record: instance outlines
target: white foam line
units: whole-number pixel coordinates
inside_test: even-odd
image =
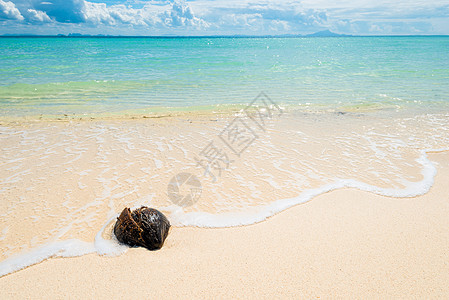
[[[354,188],[384,196],[403,198],[414,197],[422,195],[428,192],[433,184],[436,173],[436,168],[432,162],[428,159],[427,152],[435,152],[448,151],[448,149],[430,149],[421,151],[421,156],[416,161],[424,167],[421,172],[424,177],[422,181],[414,183],[404,189],[382,188],[374,186],[352,179],[338,179],[333,183],[327,184],[318,188],[305,191],[296,197],[278,200],[262,207],[254,208],[249,212],[230,212],[214,214],[203,212],[192,212],[186,213],[181,208],[167,207],[166,209],[171,211],[172,224],[176,226],[189,226],[213,228],[232,227],[252,224],[261,222],[274,215],[293,206],[307,202],[320,195],[331,191],[343,188]]]
[[[123,245],[118,242],[114,235],[111,240],[107,240],[102,237],[102,235],[105,229],[118,215],[117,213],[107,221],[96,235],[94,242],[87,242],[76,239],[65,240],[51,243],[35,248],[28,252],[14,255],[0,262],[0,278],[11,273],[18,271],[30,266],[34,265],[51,258],[64,257],[77,257],[93,253],[98,253],[99,255],[114,256],[123,254],[129,248],[125,245]]]
[[[115,214],[107,221],[96,235],[94,243],[95,252],[96,252],[100,255],[114,256],[123,254],[128,248],[128,246],[119,243],[114,234],[112,234],[112,240],[103,239],[102,235],[106,227],[113,221],[117,218],[119,214]]]
[[[164,208],[171,212],[172,224],[178,226],[192,226],[213,228],[222,227],[231,227],[254,224],[262,221],[282,211],[299,204],[307,202],[319,195],[341,188],[354,188],[385,196],[396,197],[415,197],[427,193],[433,184],[436,173],[436,166],[428,159],[427,152],[436,152],[449,151],[449,147],[443,149],[430,149],[421,151],[421,155],[416,161],[423,166],[422,173],[424,179],[403,189],[390,189],[377,187],[352,179],[339,179],[333,183],[314,189],[305,191],[296,197],[278,200],[268,205],[256,208],[249,212],[223,213],[213,214],[202,212],[185,213],[182,208],[175,206]],[[75,239],[50,243],[34,249],[24,254],[17,254],[0,262],[0,277],[15,272],[53,257],[74,257],[94,253],[101,255],[119,255],[125,252],[128,247],[120,244],[113,236],[111,240],[104,239],[102,235],[105,229],[119,214],[115,214],[105,223],[96,236],[94,242],[87,242]]]
[[[27,267],[41,262],[47,259],[55,257],[73,257],[80,256],[91,253],[95,251],[93,244],[75,239],[60,241],[44,245],[24,254],[15,255],[1,262],[0,263],[0,277],[18,271]]]

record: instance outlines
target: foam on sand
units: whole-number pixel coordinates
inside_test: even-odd
[[[317,117],[313,115],[287,116],[258,133],[260,137],[240,157],[234,156],[230,164],[214,182],[194,161],[202,151],[232,119],[209,122],[199,119],[192,123],[178,118],[166,123],[151,121],[112,121],[45,124],[1,128],[0,173],[0,192],[6,200],[0,204],[0,241],[3,250],[0,265],[0,277],[50,258],[79,256],[91,253],[111,256],[123,254],[128,247],[119,244],[112,233],[112,227],[119,212],[125,207],[151,206],[165,212],[173,226],[228,227],[253,224],[264,220],[291,207],[311,200],[317,196],[337,189],[353,188],[389,197],[414,197],[429,192],[437,170],[426,153],[449,150],[449,127],[447,115],[426,115],[392,119],[369,116],[357,116],[321,115]],[[202,192],[200,200],[190,207],[182,208],[171,203],[167,196],[167,185],[172,177],[181,172],[191,172],[201,180]]]

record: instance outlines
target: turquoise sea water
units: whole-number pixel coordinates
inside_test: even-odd
[[[143,109],[162,112],[174,107],[185,110],[213,109],[218,106],[249,103],[260,91],[264,91],[277,103],[288,106],[330,110],[413,108],[447,110],[449,106],[449,37],[344,37],[340,38],[0,38],[0,117],[76,114],[119,113],[130,110]]]

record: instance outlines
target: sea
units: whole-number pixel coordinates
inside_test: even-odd
[[[414,107],[432,109],[447,108],[449,102],[448,68],[449,37],[343,37],[321,38],[31,38],[0,38],[0,117],[41,116],[59,117],[66,115],[115,114],[138,110],[146,110],[154,113],[177,109],[182,110],[207,110],[222,106],[248,104],[259,92],[264,91],[281,105],[304,106],[320,109],[333,109]]]
[[[207,228],[243,226],[260,222],[289,208],[336,189],[353,188],[393,198],[408,198],[426,194],[432,186],[437,169],[428,154],[449,150],[449,36],[375,36],[365,37],[0,37],[0,277],[54,257],[70,257],[93,253],[103,256],[119,255],[129,250],[116,240],[112,232],[115,219],[124,207],[152,206],[165,213],[174,227],[191,226]],[[166,247],[172,247],[169,236]]]

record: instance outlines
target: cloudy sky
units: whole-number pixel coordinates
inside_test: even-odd
[[[414,34],[449,34],[449,0],[306,0],[302,1],[282,0],[174,0],[89,0],[0,0],[0,34],[67,34],[72,33],[122,35],[221,35],[240,34],[253,35],[276,34],[305,34],[328,29],[336,33],[369,35]]]

